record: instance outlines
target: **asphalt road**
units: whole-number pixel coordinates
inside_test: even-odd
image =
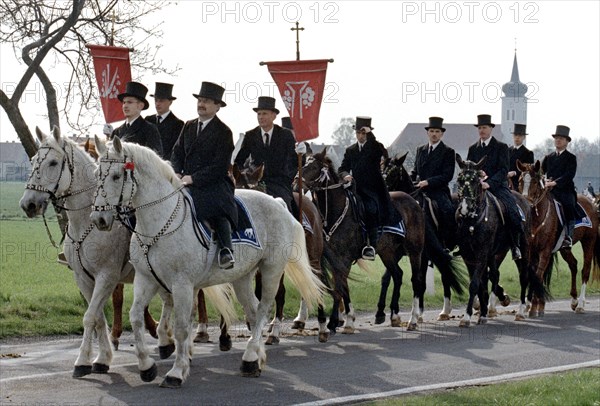
[[[487,324],[464,329],[458,328],[458,317],[464,309],[455,309],[456,318],[447,322],[435,322],[437,311],[427,312],[418,331],[410,332],[387,325],[373,326],[373,315],[361,315],[357,322],[358,331],[353,335],[337,334],[327,343],[318,343],[315,330],[299,335],[288,329],[279,345],[267,347],[267,365],[259,378],[242,378],[238,372],[246,339],[244,326],[236,327],[233,350],[225,353],[220,352],[216,343],[196,344],[191,375],[180,390],[160,389],[159,384],[173,362],[173,355],[169,360],[158,361],[159,376],[153,383],[143,383],[139,377],[131,334],[122,337],[120,349],[115,354],[109,373],[90,375],[81,379],[73,379],[71,375],[80,342],[78,336],[54,338],[26,338],[0,342],[0,404],[5,405],[83,405],[166,405],[211,404],[250,405],[286,405],[306,403],[318,404],[347,403],[432,389],[490,382],[584,366],[600,366],[600,297],[588,299],[585,315],[571,312],[568,301],[550,302],[543,318],[514,322],[514,306],[510,306]],[[316,320],[311,320],[308,327],[316,327]],[[210,336],[217,341],[216,329]]]

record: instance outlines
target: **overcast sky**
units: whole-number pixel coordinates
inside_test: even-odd
[[[510,80],[516,41],[520,80],[529,85],[528,128],[528,145],[533,146],[550,137],[559,123],[571,127],[571,138],[596,139],[599,135],[599,77],[600,1],[458,1],[454,2],[420,1],[308,1],[288,2],[180,1],[162,12],[164,44],[158,55],[169,66],[182,68],[175,77],[132,74],[154,91],[154,81],[175,83],[174,94],[177,98],[172,109],[183,120],[196,118],[196,100],[191,96],[198,91],[202,81],[216,82],[225,86],[227,106],[218,114],[236,135],[257,126],[256,115],[252,110],[259,95],[275,96],[283,117],[285,108],[265,65],[259,66],[260,61],[295,60],[295,33],[290,30],[297,19],[305,29],[300,35],[301,59],[335,59],[328,69],[324,100],[321,110],[319,142],[331,142],[331,135],[342,117],[372,116],[376,137],[388,147],[408,122],[426,122],[429,116],[443,116],[446,123],[475,123],[477,114],[488,113],[500,124],[501,86]],[[21,76],[23,69],[8,61],[3,47],[0,78],[3,87]],[[22,108],[31,127],[46,125],[42,116],[44,105],[29,101]],[[17,138],[3,111],[0,116],[0,140],[5,141]],[[147,115],[154,113],[152,99]]]

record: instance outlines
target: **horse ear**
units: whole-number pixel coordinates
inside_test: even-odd
[[[115,136],[113,140],[113,147],[116,153],[121,154],[122,152],[122,144],[120,138],[117,136]]]
[[[455,158],[455,159],[457,163],[461,169],[464,169],[465,164],[460,155],[461,154],[456,153]]]
[[[61,133],[59,127],[55,125],[54,125],[52,129],[52,134],[57,142],[59,141],[61,137]]]
[[[257,181],[263,180],[262,179],[264,175],[264,163],[263,163],[257,168],[256,173],[257,171]]]
[[[398,158],[398,166],[403,165],[408,154],[408,150],[405,154]]]
[[[36,134],[40,142],[43,142],[45,138],[45,136],[43,132],[42,132],[38,126],[36,126]]]
[[[486,161],[487,157],[488,156],[483,156],[480,160],[480,161],[476,163],[476,168],[479,169],[482,165],[483,167],[483,163]]]
[[[521,172],[524,172],[526,169],[523,165],[519,159],[516,160],[516,165],[517,169]]]
[[[107,150],[106,147],[105,143],[99,139],[97,135],[94,135],[94,141],[98,154],[101,155],[105,154],[106,150]]]
[[[238,180],[240,179],[241,173],[237,164],[233,164],[232,167],[232,174],[235,182],[237,185]]]

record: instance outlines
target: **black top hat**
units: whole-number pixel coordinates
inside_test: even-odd
[[[142,110],[146,110],[149,106],[149,102],[145,99],[148,90],[143,84],[136,82],[126,82],[126,89],[124,93],[118,94],[117,99],[122,102],[124,98],[129,96],[134,97],[138,99],[144,103],[144,106]]]
[[[223,108],[227,105],[222,99],[225,89],[217,84],[210,82],[202,82],[201,87],[199,94],[193,94],[194,97],[199,98],[205,98],[213,100],[219,103]]]
[[[266,96],[260,96],[258,99],[258,106],[252,109],[256,112],[260,110],[269,110],[274,112],[279,115],[279,111],[276,107],[275,109],[275,104],[276,100],[274,98]]]
[[[152,97],[159,99],[177,100],[175,96],[174,98],[172,95],[173,84],[164,83],[160,82],[156,82],[155,85],[155,93],[150,95]]]
[[[285,128],[292,130],[293,130],[293,126],[290,117],[284,117],[281,119],[282,125],[282,127]]]
[[[353,129],[360,129],[364,127],[368,127],[372,130],[374,129],[371,125],[371,117],[359,116],[357,116],[356,119],[355,126],[354,124]]]
[[[566,138],[570,143],[571,141],[571,137],[569,136],[570,130],[570,128],[566,126],[562,125],[557,125],[555,133],[556,134],[552,134],[552,137],[555,137],[560,136]]]
[[[514,128],[512,134],[517,135],[528,135],[526,132],[526,125],[524,124],[519,124],[515,123],[514,126]]]
[[[477,127],[485,125],[492,127],[493,129],[495,126],[496,125],[491,122],[491,115],[486,114],[482,114],[477,116],[478,120],[478,124],[473,125]]]
[[[446,130],[443,126],[443,118],[439,117],[430,117],[429,120],[429,125],[425,128],[426,130],[433,129],[439,129],[443,132],[447,131]]]

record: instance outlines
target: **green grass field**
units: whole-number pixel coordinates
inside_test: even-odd
[[[23,184],[13,183],[0,183],[0,205],[3,218],[0,222],[0,337],[80,333],[82,329],[82,320],[85,304],[74,282],[72,271],[56,263],[57,251],[50,243],[43,221],[26,219],[17,204],[23,192]],[[362,312],[375,312],[380,288],[380,279],[383,272],[383,265],[378,260],[370,265],[371,271],[367,273],[355,266],[351,271],[350,292],[355,310]],[[516,304],[520,289],[517,273],[512,261],[506,259],[501,268],[501,283]],[[570,274],[562,258],[559,262],[559,272],[554,274],[551,289],[555,298],[567,298],[570,287]],[[403,259],[400,266],[405,270],[401,294],[401,312],[410,311],[412,292],[408,260]],[[425,303],[427,308],[441,308],[443,301],[442,285],[437,270],[435,276],[436,295],[426,296]],[[299,297],[295,289],[288,287],[285,311],[287,320],[296,316]],[[130,328],[127,315],[132,301],[132,286],[126,286],[124,326]],[[60,240],[59,229],[54,217],[48,222],[55,241]],[[151,306],[151,312],[157,318],[160,313],[160,301],[156,297]],[[455,309],[463,308],[467,298],[454,297],[453,304]],[[588,287],[588,295],[600,293],[598,284]],[[110,321],[112,317],[112,307],[107,305],[106,314]],[[577,246],[573,249],[577,257],[581,259],[581,248]],[[216,321],[216,315],[210,308],[212,320]],[[331,306],[331,299],[327,297],[326,305]]]

